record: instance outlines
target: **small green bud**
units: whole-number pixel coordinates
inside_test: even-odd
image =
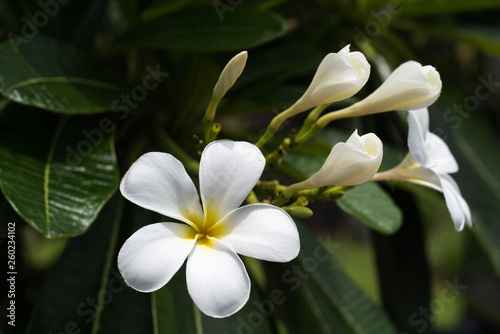
[[[292,206],[290,207],[284,207],[282,208],[291,215],[298,218],[308,218],[312,216],[313,215],[313,211],[310,208],[301,206]]]

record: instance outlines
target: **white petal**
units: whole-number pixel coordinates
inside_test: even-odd
[[[263,260],[278,262],[286,262],[291,260],[297,256],[300,248],[300,240],[296,225],[290,216],[282,209],[272,205],[266,204],[254,204],[241,207],[233,211],[224,217],[213,229],[223,236],[217,238],[233,249],[237,253]]]
[[[186,269],[187,287],[191,297],[199,309],[207,315],[218,318],[230,316],[242,308],[248,300],[250,291],[250,281],[245,268],[241,260],[235,252],[218,240],[211,238],[204,238],[198,242],[189,256]]]
[[[408,123],[409,127],[408,140],[408,146],[410,151],[412,155],[418,163],[424,167],[429,167],[428,155],[426,151],[425,141],[426,137],[429,132],[429,116],[427,107],[422,109],[414,110],[410,110],[408,114]]]
[[[374,181],[391,180],[400,180],[419,184],[436,190],[442,192],[441,184],[439,178],[436,173],[429,169],[423,167],[419,164],[415,160],[409,152],[399,165],[389,170],[377,174],[373,179]]]
[[[158,223],[149,225],[143,227],[134,233],[123,245],[118,255],[118,267],[126,283],[133,288],[142,292],[151,292],[159,289],[169,281],[182,265],[192,250],[196,242],[194,229],[187,225],[176,223]]]
[[[434,102],[438,97],[441,91],[441,81],[438,73],[431,65],[424,66],[412,60],[402,64],[396,69],[391,74],[384,82],[381,86],[366,98],[354,105],[358,111],[355,115],[363,115],[399,109],[405,110],[425,108]]]
[[[431,132],[427,134],[426,144],[425,142],[426,149],[430,162],[430,168],[434,170],[437,173],[454,173],[458,171],[458,165],[447,144],[438,136]]]
[[[349,44],[337,53],[331,53],[324,57],[317,70],[308,88],[301,98],[295,104],[299,112],[318,105],[341,100],[350,97],[359,91],[364,85],[368,79],[370,72],[370,66],[363,54],[359,52],[349,52]]]
[[[325,162],[318,172],[300,184],[309,188],[314,188],[332,185],[358,185],[369,181],[377,171],[380,166],[383,155],[383,148],[381,140],[373,133],[366,134],[360,137],[355,130],[348,140],[344,143],[338,143],[334,146]]]
[[[454,226],[457,231],[461,231],[466,223],[470,226],[472,226],[471,214],[470,209],[467,203],[463,198],[461,194],[458,186],[454,180],[450,176],[446,174],[439,175],[443,192],[447,206],[454,224]]]
[[[154,211],[166,216],[181,220],[192,225],[191,221],[201,221],[203,215],[198,195],[195,186],[185,170],[181,162],[171,155],[166,153],[156,152],[151,152],[143,155],[133,164],[124,176],[120,185],[120,190],[124,197],[136,204],[147,209]]]
[[[256,146],[246,142],[235,142],[227,140],[220,140],[210,143],[203,152],[200,163],[200,189],[203,206],[205,214],[209,215],[208,224],[213,224],[229,212],[241,205],[260,177],[265,165],[265,159],[261,152]]]

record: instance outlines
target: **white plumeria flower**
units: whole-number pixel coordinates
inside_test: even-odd
[[[294,105],[297,113],[319,105],[333,102],[345,99],[354,95],[362,88],[367,81],[370,74],[370,66],[365,57],[361,52],[349,52],[350,46],[349,44],[337,53],[330,53],[323,59],[318,68],[309,87],[303,95]]]
[[[427,108],[409,111],[408,121],[409,127],[408,145],[410,151],[402,162],[393,169],[377,174],[373,180],[402,180],[419,184],[435,189],[443,193],[445,200],[456,230],[461,231],[465,224],[472,226],[471,213],[469,207],[461,194],[458,186],[454,180],[450,177],[449,173],[454,173],[458,171],[458,164],[446,144],[440,137],[429,131],[429,117]]]
[[[320,170],[307,179],[299,183],[292,185],[285,190],[285,196],[291,195],[294,192],[305,189],[317,188],[334,185],[339,186],[352,186],[361,184],[370,180],[379,169],[383,155],[383,146],[381,141],[374,133],[369,133],[362,136],[358,135],[356,129],[345,143],[341,142],[335,145]]]
[[[380,87],[367,97],[358,103],[358,107],[365,110],[366,113],[371,113],[388,111],[393,110],[407,110],[423,108],[428,106],[435,102],[440,95],[442,84],[439,74],[434,67],[429,65],[423,66],[419,63],[414,61],[409,61],[402,64],[392,72],[388,78],[384,81]]]
[[[159,289],[169,281],[187,259],[186,276],[188,291],[194,302],[203,313],[213,317],[226,317],[240,310],[249,298],[250,281],[243,263],[236,253],[263,260],[281,262],[289,261],[298,255],[300,245],[298,231],[291,217],[283,209],[267,204],[253,204],[239,207],[258,180],[265,166],[265,159],[257,147],[249,143],[221,140],[210,143],[203,152],[200,163],[200,196],[180,161],[168,153],[151,152],[140,157],[130,168],[121,181],[120,189],[124,197],[140,206],[178,220],[184,223],[164,222],[148,225],[135,232],[123,245],[118,256],[118,267],[126,283],[140,292],[151,292]]]

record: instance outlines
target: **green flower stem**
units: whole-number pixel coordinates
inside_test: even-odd
[[[316,121],[316,125],[321,128],[323,128],[332,121],[340,119],[345,118],[360,116],[367,114],[365,110],[364,111],[361,105],[361,101],[343,109],[331,112],[326,114],[321,117]]]
[[[260,148],[266,143],[276,134],[283,123],[285,121],[289,118],[298,113],[294,104],[292,106],[274,117],[267,128],[263,136],[259,139],[255,145]]]
[[[326,114],[321,117],[305,132],[303,131],[297,135],[293,144],[295,146],[299,145],[303,143],[309,139],[321,130],[332,121],[344,118],[360,116],[367,114],[365,110],[364,111],[359,102],[340,110],[331,112]]]
[[[207,144],[214,140],[210,138],[216,138],[218,133],[219,130],[220,132],[220,127],[219,125],[219,129],[214,135],[214,128],[213,124],[215,117],[217,106],[221,99],[216,97],[212,96],[206,111],[203,119],[204,129],[204,135],[205,143]]]
[[[320,188],[307,189],[303,189],[302,182],[300,182],[285,188],[277,198],[279,202],[283,202],[286,203],[291,197],[298,196],[303,197],[309,200],[317,200],[323,202],[327,202],[342,196],[346,190],[352,188],[352,186],[332,186]]]
[[[281,158],[286,155],[291,148],[291,139],[287,137],[283,141],[277,149],[266,156],[266,167],[271,167],[280,163],[281,162]]]
[[[323,129],[323,127],[319,127],[317,122],[311,126],[309,130],[301,135],[297,135],[294,140],[292,145],[295,147],[300,145],[307,141],[308,140],[321,130]]]
[[[213,123],[209,134],[209,138],[208,141],[206,141],[207,144],[215,140],[217,140],[216,139],[218,135],[221,130],[221,125],[218,123]]]
[[[300,132],[296,135],[299,136],[305,134],[313,125],[319,117],[324,110],[329,106],[330,106],[330,103],[326,103],[328,104],[323,104],[318,106],[311,111],[305,120],[303,125],[299,131]]]
[[[280,193],[282,190],[286,188],[286,186],[281,186],[277,180],[269,181],[263,181],[259,180],[256,185],[255,190],[262,198],[268,198],[276,196],[276,194]]]
[[[197,176],[199,169],[199,162],[193,158],[178,145],[176,141],[171,138],[166,132],[157,125],[155,128],[155,134],[159,142],[163,147],[165,151],[173,155],[182,162],[187,171]]]

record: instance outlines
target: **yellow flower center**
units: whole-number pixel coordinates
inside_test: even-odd
[[[203,245],[209,246],[211,242],[210,238],[218,238],[224,235],[224,229],[222,224],[217,224],[218,222],[213,214],[210,214],[210,210],[205,216],[203,220],[197,219],[190,219],[193,229],[189,231],[188,235],[186,237],[190,239],[197,239],[197,243]]]

